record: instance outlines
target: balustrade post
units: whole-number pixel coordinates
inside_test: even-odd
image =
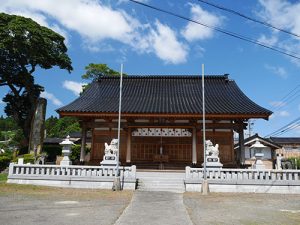
[[[9,176],[12,175],[13,175],[14,171],[14,166],[15,164],[14,163],[10,163],[9,168]]]

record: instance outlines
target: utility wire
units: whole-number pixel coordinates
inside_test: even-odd
[[[284,134],[297,128],[300,126],[300,123],[296,123],[298,124],[294,124],[294,125],[287,128],[283,130],[272,135],[272,137],[282,136]]]
[[[279,100],[279,104],[272,107],[273,112],[274,111],[278,111],[285,107],[290,103],[297,99],[300,95],[299,93],[300,91],[300,85],[299,83],[296,87],[289,92],[282,98]],[[282,105],[281,103],[282,101]]]
[[[283,132],[288,129],[291,130],[291,128],[292,128],[297,124],[299,124],[300,126],[300,124],[296,122],[300,122],[300,117],[297,118],[288,124],[273,132],[265,136],[266,137],[275,136]]]
[[[276,136],[280,136],[286,133],[299,127],[300,127],[300,123],[296,123],[298,124],[295,124],[292,126],[284,130],[277,134],[276,135]]]
[[[196,0],[198,1],[211,6],[219,9],[236,15],[244,18],[253,22],[258,23],[267,27],[280,31],[293,36],[300,37],[300,35],[289,31],[281,28],[279,28],[269,23],[252,18],[251,17],[234,10],[229,8],[227,8],[223,6],[219,5],[203,0]]]
[[[219,32],[238,39],[269,49],[285,55],[289,56],[293,58],[300,59],[300,57],[296,53],[290,52],[278,47],[276,48],[265,44],[256,40],[254,40],[248,37],[229,31],[213,26],[208,25],[192,19],[173,12],[156,7],[145,3],[134,0],[129,0],[129,1],[152,9],[161,12],[165,13],[184,20],[194,23]]]

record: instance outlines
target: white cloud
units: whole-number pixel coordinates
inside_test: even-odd
[[[63,104],[60,100],[53,95],[53,94],[46,91],[42,92],[41,92],[40,96],[47,99],[48,100],[52,102],[52,104],[56,105],[57,106],[62,106]]]
[[[151,29],[148,39],[149,43],[145,45],[153,49],[148,51],[154,51],[157,56],[161,59],[168,63],[171,63],[176,64],[186,62],[186,60],[188,53],[188,49],[186,45],[178,41],[176,34],[170,27],[161,23],[157,20],[155,24],[155,28],[157,29]]]
[[[261,17],[270,23],[276,26],[281,28],[288,29],[293,32],[298,33],[300,33],[300,13],[299,15],[300,7],[300,2],[298,1],[292,3],[286,0],[258,0],[262,7],[262,9],[259,13],[260,18]]]
[[[0,104],[5,104],[1,99],[0,100]]]
[[[74,95],[79,96],[79,95],[82,91],[82,86],[87,84],[78,82],[73,81],[69,81],[67,80],[63,82],[63,87],[68,90],[72,91]]]
[[[187,25],[181,32],[185,39],[189,41],[193,41],[207,39],[213,37],[213,30],[195,23],[189,22]],[[192,19],[213,27],[221,25],[223,18],[214,14],[204,10],[198,5],[194,4],[190,4],[191,8],[191,15]]]
[[[55,23],[49,24],[51,23],[48,23],[46,16],[38,12],[35,12],[27,8],[24,8],[20,9],[16,7],[10,5],[13,3],[9,1],[5,1],[1,6],[0,4],[0,11],[6,12],[6,13],[18,15],[28,18],[30,18],[41,25],[49,28],[53,30],[61,35],[65,38],[65,43],[67,46],[69,42],[68,39],[69,39],[67,31],[64,29],[59,25]]]
[[[274,66],[266,64],[265,67],[267,69],[273,73],[277,75],[282,78],[286,79],[288,76],[287,72],[286,71],[283,67],[278,66]]]
[[[136,31],[141,24],[135,19],[121,10],[115,10],[101,2],[94,0],[66,0],[62,1],[58,0],[45,0],[41,1],[31,0],[2,0],[1,3],[0,10],[4,12],[30,17],[41,24],[57,31],[66,37],[66,30],[74,31],[80,34],[85,39],[92,43],[98,42],[107,39],[111,39],[126,43],[132,43],[134,39]],[[51,17],[53,25],[49,23]]]
[[[281,107],[286,105],[286,103],[282,101],[272,101],[274,102],[270,102],[269,104],[274,107]]]
[[[275,26],[297,34],[300,35],[300,1],[291,2],[286,0],[259,0],[261,8],[257,13],[260,18],[264,21],[266,21],[271,24]],[[263,35],[260,36],[259,40],[265,43],[272,45],[277,44],[277,46],[284,49],[292,54],[297,55],[300,49],[300,38],[295,36],[280,36],[278,31],[272,31],[271,37],[267,37]],[[295,63],[300,66],[299,60],[291,58],[291,61]]]
[[[259,40],[256,40],[262,44],[268,45],[270,46],[274,46],[278,41],[278,37],[275,35],[273,35],[269,37],[265,36],[267,35],[262,34],[258,39]]]
[[[178,41],[175,31],[166,25],[164,25],[157,21],[153,25],[149,24],[141,24],[138,20],[121,9],[111,7],[107,1],[89,0],[45,0],[41,1],[31,0],[1,0],[0,11],[30,17],[43,25],[55,30],[67,38],[70,34],[68,32],[73,31],[78,33],[83,38],[82,46],[88,50],[93,52],[114,51],[115,49],[108,45],[105,45],[105,40],[114,40],[123,43],[139,53],[153,53],[165,62],[175,64],[185,62],[188,54],[186,45]]]
[[[278,112],[278,115],[282,117],[286,117],[290,116],[290,113],[289,112],[284,110],[285,111],[282,111]]]
[[[193,49],[195,51],[195,55],[198,57],[203,57],[204,54],[206,50],[202,47],[200,45],[196,45]]]

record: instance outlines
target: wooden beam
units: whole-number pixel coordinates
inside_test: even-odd
[[[173,114],[167,113],[152,113],[154,114],[146,113],[122,113],[122,117],[123,119],[128,117],[145,118],[149,117],[156,118],[192,118],[201,119],[202,117],[199,113],[199,115],[195,113],[183,114],[177,113]],[[206,114],[206,118],[208,119],[212,119],[216,118],[221,119],[245,119],[258,118],[262,118],[268,120],[269,116],[269,114]],[[118,113],[107,113],[87,112],[58,112],[61,117],[67,116],[82,117],[92,117],[96,118],[111,117],[116,118],[118,117]]]
[[[121,127],[124,128],[176,128],[191,128],[195,127],[199,130],[200,129],[201,131],[202,127],[202,123],[197,124],[193,123],[141,123],[133,123],[121,122]],[[232,129],[238,131],[241,129],[241,126],[245,127],[247,124],[227,123],[206,123],[206,128],[209,129]],[[117,123],[97,122],[87,122],[86,127],[93,128],[107,127],[112,128],[117,128]]]

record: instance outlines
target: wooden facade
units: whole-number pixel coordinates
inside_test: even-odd
[[[144,166],[156,168],[161,162],[166,166],[182,168],[188,165],[202,166],[203,160],[203,137],[202,124],[195,122],[195,119],[189,120],[167,120],[163,123],[158,123],[158,120],[144,118],[141,123],[139,119],[123,119],[122,124],[120,148],[120,162],[123,164],[134,164]],[[237,156],[234,151],[233,140],[233,131],[240,127],[245,127],[244,123],[239,124],[231,120],[208,120],[207,124],[206,139],[210,140],[215,144],[219,144],[220,155],[220,159],[224,166],[229,167],[236,166],[237,162]],[[113,138],[117,138],[117,121],[112,119],[94,119],[82,120],[81,123],[88,129],[92,129],[92,142],[91,159],[89,164],[98,165],[102,160],[104,153],[104,144],[109,143]],[[167,128],[170,130],[183,129],[188,131],[191,136],[147,136],[143,135],[134,137],[133,132],[140,128],[156,128],[163,129]]]

